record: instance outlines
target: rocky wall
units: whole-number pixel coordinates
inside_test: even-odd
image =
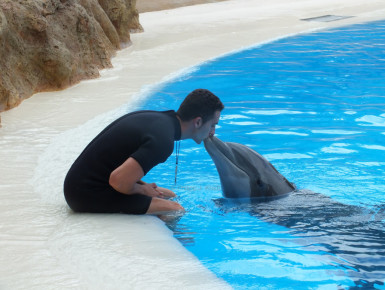
[[[136,0],[0,0],[0,111],[9,109],[18,105],[21,101],[37,92],[63,89],[84,79],[99,77],[99,70],[111,66],[111,58],[122,44],[130,44],[130,32],[142,31],[136,8]]]

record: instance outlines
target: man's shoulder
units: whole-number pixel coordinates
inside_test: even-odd
[[[158,111],[156,110],[140,110],[136,111],[130,112],[124,115],[125,116],[145,115],[170,115],[175,114],[177,113],[173,110]]]
[[[130,112],[124,115],[115,121],[133,120],[138,119],[154,119],[159,120],[163,119],[166,120],[170,118],[171,117],[176,116],[176,112],[173,110],[164,111],[146,110],[140,110],[138,111]]]
[[[124,134],[128,139],[126,140],[131,140],[133,136],[142,140],[157,142],[165,142],[172,143],[174,140],[177,123],[176,112],[172,110],[166,111],[162,111],[140,110],[142,111],[137,111],[126,114],[116,121],[116,124],[113,129],[116,132],[120,132],[119,136]]]

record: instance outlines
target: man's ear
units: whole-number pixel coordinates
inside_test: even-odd
[[[194,125],[195,129],[197,129],[201,127],[203,123],[203,119],[200,117],[196,117],[194,120]]]

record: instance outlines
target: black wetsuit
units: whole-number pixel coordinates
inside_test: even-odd
[[[109,179],[111,172],[121,165],[130,157],[134,158],[141,166],[145,174],[152,168],[158,164],[166,161],[173,151],[175,140],[181,140],[181,127],[174,111],[159,112],[155,111],[138,111],[123,116],[112,123],[101,132],[84,150],[71,167],[64,181],[64,192],[66,200],[71,209],[78,212],[115,213],[120,213],[142,214],[146,213],[151,202],[151,197],[140,194],[123,194],[112,188],[109,184]]]

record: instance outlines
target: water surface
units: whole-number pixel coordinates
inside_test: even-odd
[[[245,144],[262,154],[285,176],[302,190],[296,196],[271,203],[249,205],[225,202],[222,198],[219,180],[214,164],[202,146],[189,141],[182,142],[178,179],[178,183],[174,188],[187,212],[172,228],[176,237],[212,271],[238,289],[326,289],[349,288],[384,289],[385,271],[385,239],[384,218],[385,190],[384,174],[385,170],[385,22],[381,21],[291,37],[222,57],[201,65],[193,72],[166,84],[151,96],[143,108],[160,110],[172,108],[176,109],[187,93],[196,88],[209,88],[222,99],[225,105],[217,135],[221,140]],[[146,178],[170,187],[174,179],[174,157],[155,169]]]

